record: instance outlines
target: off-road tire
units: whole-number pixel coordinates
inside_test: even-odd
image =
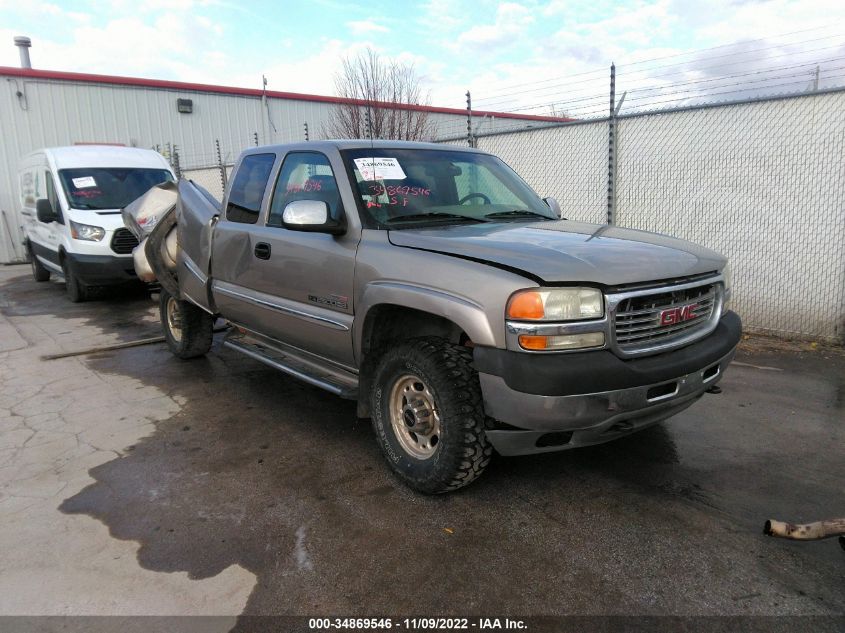
[[[30,244],[28,248],[33,277],[36,282],[44,282],[49,280],[51,275],[51,271],[45,267],[36,256]]]
[[[66,260],[62,264],[63,273],[65,280],[67,295],[71,302],[76,303],[84,302],[88,299],[90,294],[88,286],[80,281],[73,273]]]
[[[440,338],[430,337],[410,340],[385,352],[377,363],[372,383],[371,402],[372,424],[379,444],[391,468],[407,485],[428,495],[453,491],[469,484],[481,474],[492,457],[493,449],[485,433],[485,418],[478,376],[472,365],[472,354],[470,349],[450,343]],[[418,458],[403,447],[391,420],[392,394],[394,387],[408,375],[418,376],[430,391],[436,410],[439,414],[439,437],[432,455],[425,459]]]
[[[160,294],[159,309],[163,332],[168,346],[171,352],[180,359],[189,359],[204,356],[209,350],[212,344],[214,317],[188,301],[177,299],[170,294],[166,289],[162,287]],[[174,317],[179,320],[178,329],[174,321]]]

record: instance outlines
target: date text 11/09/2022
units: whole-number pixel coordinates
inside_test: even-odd
[[[308,622],[309,629],[316,630],[326,630],[337,629],[357,631],[366,630],[406,629],[411,630],[502,630],[526,630],[528,626],[524,620],[505,618],[448,618],[431,617],[427,618],[404,618],[400,619],[386,618],[311,618]]]

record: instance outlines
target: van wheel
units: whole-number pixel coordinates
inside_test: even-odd
[[[391,467],[404,482],[418,491],[429,494],[449,492],[467,485],[480,475],[490,461],[493,451],[484,431],[485,419],[478,376],[473,368],[471,351],[438,338],[422,338],[409,341],[391,349],[380,359],[375,371],[371,407],[373,426],[380,446]]]
[[[213,331],[214,317],[187,301],[177,299],[162,287],[160,294],[159,310],[162,326],[167,344],[171,352],[180,359],[189,359],[205,355],[211,347]]]
[[[51,272],[47,268],[43,266],[36,256],[30,244],[28,248],[33,277],[36,282],[44,282],[50,280]]]
[[[81,282],[72,272],[66,260],[62,264],[63,273],[65,278],[66,288],[69,299],[74,303],[85,302],[89,297],[89,287]]]

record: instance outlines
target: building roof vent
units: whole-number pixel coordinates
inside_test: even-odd
[[[32,68],[28,49],[31,47],[31,39],[26,36],[14,36],[14,45],[18,47],[20,56],[20,63],[22,68]]]

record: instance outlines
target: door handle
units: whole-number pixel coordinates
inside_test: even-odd
[[[269,244],[265,243],[257,243],[254,250],[254,254],[256,258],[267,260],[271,257],[271,248]]]

